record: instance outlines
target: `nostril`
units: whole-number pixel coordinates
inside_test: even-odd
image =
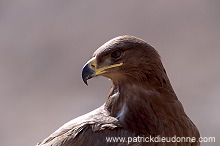
[[[93,64],[90,65],[92,66],[90,67],[95,68],[95,65]]]

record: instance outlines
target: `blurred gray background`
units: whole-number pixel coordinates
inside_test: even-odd
[[[0,0],[0,113],[1,117],[0,122],[0,146],[29,146],[34,145],[48,136],[58,128],[65,123],[76,117],[86,113],[98,107],[104,103],[107,97],[111,83],[107,78],[99,77],[89,81],[89,86],[84,85],[81,79],[81,70],[83,66],[89,59],[94,51],[105,42],[117,36],[127,34],[136,36],[142,38],[157,49],[161,56],[169,77],[178,97],[185,107],[186,112],[199,129],[202,137],[207,137],[212,136],[216,137],[216,143],[201,143],[205,146],[216,146],[220,145],[220,108],[219,104],[220,100],[220,50],[219,46],[220,38],[220,1],[216,0],[187,0],[183,1],[169,0],[164,1],[142,0],[131,0],[109,1],[95,0],[91,1],[63,0]]]

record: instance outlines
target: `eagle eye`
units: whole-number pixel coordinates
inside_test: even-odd
[[[121,51],[117,50],[111,53],[111,57],[114,59],[117,59],[121,57],[122,53]]]

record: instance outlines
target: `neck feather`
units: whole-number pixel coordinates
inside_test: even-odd
[[[167,104],[169,104],[173,102],[178,101],[174,92],[171,92],[168,97],[167,95],[170,90],[168,91],[164,89],[157,90],[150,88],[146,85],[136,84],[113,84],[110,94],[105,104],[105,108],[109,111],[111,116],[116,117],[125,128],[135,131],[140,134],[140,133],[146,135],[151,135],[155,134],[162,133],[161,129],[163,129],[163,120],[167,119],[167,117],[172,116],[176,116],[175,113],[166,112],[166,108]],[[180,111],[184,113],[182,108],[180,105]],[[178,112],[177,110],[173,112]]]

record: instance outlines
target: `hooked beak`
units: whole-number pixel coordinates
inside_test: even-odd
[[[82,78],[85,84],[88,85],[87,80],[88,80],[95,76],[96,61],[94,60],[97,58],[94,57],[88,61],[84,66],[82,70]]]
[[[120,66],[124,63],[115,64],[111,65],[98,68],[97,67],[97,62],[96,57],[94,57],[90,59],[84,66],[82,70],[82,78],[85,84],[88,85],[87,80],[88,80],[94,77],[102,74],[108,72],[107,69],[113,68],[116,67]]]

